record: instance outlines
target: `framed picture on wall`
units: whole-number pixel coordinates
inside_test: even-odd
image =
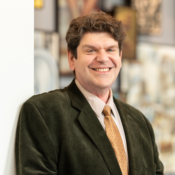
[[[51,33],[54,32],[58,32],[58,13],[57,15],[58,4],[57,0],[35,0],[34,3],[34,26],[35,30],[38,30]]]
[[[136,57],[136,41],[137,31],[136,22],[136,14],[135,10],[134,10],[129,7],[122,6],[120,7],[116,7],[114,11],[114,17],[118,20],[122,21],[124,27],[127,35],[123,43],[122,49],[123,51],[123,58],[131,59],[135,59]]]
[[[142,34],[151,34],[155,35],[156,34],[160,34],[161,32],[161,8],[162,0],[132,0],[132,6],[137,12],[138,28],[138,32]]]

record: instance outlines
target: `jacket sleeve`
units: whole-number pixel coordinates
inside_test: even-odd
[[[157,146],[155,142],[155,137],[153,129],[150,123],[146,117],[145,116],[146,123],[149,130],[152,142],[154,156],[154,160],[156,172],[156,175],[164,175],[164,167],[162,163],[159,158],[159,155]]]
[[[34,104],[33,104],[29,102],[25,102],[21,110],[18,122],[17,130],[16,134],[15,151],[16,165],[16,169],[17,175],[44,175],[48,174],[51,175],[56,175],[57,173],[57,156],[55,151],[53,142],[47,126],[44,120],[39,111]]]

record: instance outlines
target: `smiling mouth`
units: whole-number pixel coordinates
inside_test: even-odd
[[[93,68],[91,68],[95,71],[104,72],[106,72],[112,69],[113,68],[95,68],[97,69]]]

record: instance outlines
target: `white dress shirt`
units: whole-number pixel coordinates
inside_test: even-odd
[[[111,114],[112,117],[117,126],[121,136],[123,142],[126,155],[127,159],[127,163],[128,161],[128,156],[126,140],[124,131],[122,123],[116,106],[114,103],[113,98],[112,90],[110,88],[109,98],[107,104],[106,104],[99,98],[93,94],[89,92],[81,86],[81,85],[75,78],[75,82],[77,86],[82,93],[85,97],[89,103],[91,107],[95,113],[101,124],[105,131],[104,116],[102,112],[105,106],[106,105],[110,106],[112,111]]]

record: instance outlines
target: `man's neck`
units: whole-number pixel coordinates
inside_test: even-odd
[[[96,92],[92,93],[97,96],[99,98],[105,103],[107,104],[108,100],[110,96],[110,91],[109,88],[107,92],[102,94],[103,93],[94,93]]]
[[[97,89],[93,89],[93,92],[92,89],[87,89],[89,88],[85,87],[80,83],[79,82],[76,78],[77,83],[83,88],[90,93],[96,96],[101,99],[104,103],[107,103],[109,98],[110,98],[110,89],[108,89],[110,88],[101,90]]]

